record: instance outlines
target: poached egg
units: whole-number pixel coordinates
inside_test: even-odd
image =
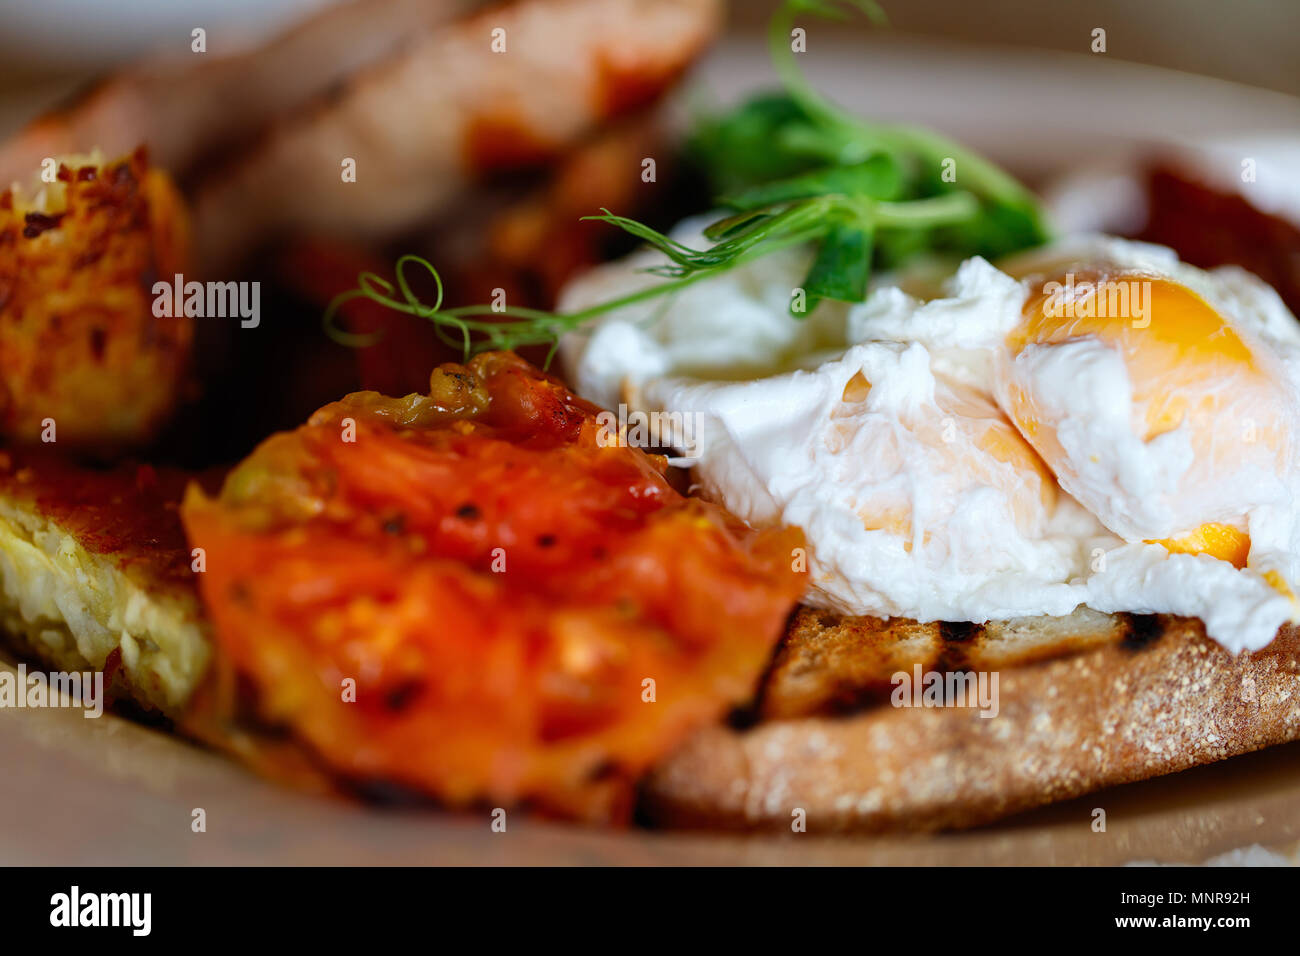
[[[753,525],[795,524],[808,539],[809,603],[844,613],[961,621],[1069,613],[1082,604],[1104,612],[1168,613],[1200,617],[1212,637],[1233,651],[1262,648],[1297,611],[1291,585],[1299,572],[1300,327],[1269,287],[1237,268],[1204,271],[1184,264],[1168,249],[1099,236],[1074,237],[998,264],[973,257],[927,296],[905,277],[881,277],[861,305],[824,302],[809,317],[791,317],[788,304],[809,264],[806,251],[788,250],[689,287],[669,299],[624,309],[565,339],[560,350],[576,390],[602,405],[690,417],[694,476],[704,492]],[[645,252],[582,277],[567,290],[560,307],[576,309],[655,281],[640,270],[660,260]],[[673,236],[688,245],[700,242],[700,219],[680,226]]]

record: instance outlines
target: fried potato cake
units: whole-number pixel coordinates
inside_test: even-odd
[[[26,442],[45,441],[107,449],[146,442],[157,432],[176,405],[188,368],[194,329],[191,316],[157,318],[153,311],[152,283],[186,271],[189,237],[187,213],[168,176],[149,166],[146,154],[139,150],[127,158],[105,163],[94,157],[69,158],[58,165],[56,182],[39,182],[32,193],[11,189],[0,193],[0,435]]]
[[[511,353],[488,353],[463,366],[446,364],[433,373],[429,392],[395,399],[364,391],[322,408],[300,429],[271,437],[231,473],[216,498],[191,489],[181,511],[190,541],[208,556],[199,585],[217,637],[219,672],[230,666],[255,690],[259,719],[290,732],[344,779],[403,786],[449,805],[532,806],[542,812],[594,821],[627,821],[638,777],[692,729],[717,718],[750,691],[806,581],[791,556],[804,539],[797,530],[751,532],[712,504],[682,497],[666,480],[666,460],[608,440],[595,408]]]
[[[0,634],[17,650],[61,671],[104,670],[112,693],[169,716],[177,715],[199,682],[210,659],[210,647],[194,584],[191,555],[178,515],[179,501],[190,475],[177,470],[122,464],[106,469],[83,467],[45,449],[0,448]]]

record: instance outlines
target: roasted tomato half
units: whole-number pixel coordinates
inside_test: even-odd
[[[201,592],[216,628],[219,654],[255,691],[259,719],[288,729],[333,770],[352,780],[397,783],[452,805],[529,805],[546,813],[592,820],[623,821],[630,815],[635,780],[690,730],[748,697],[805,583],[792,552],[804,543],[799,531],[751,532],[716,506],[680,495],[666,480],[664,459],[608,443],[592,406],[511,353],[488,353],[463,366],[445,364],[432,374],[430,393],[391,398],[363,391],[320,409],[303,428],[271,437],[231,473],[216,499],[191,488],[181,511],[192,546],[205,549]]]

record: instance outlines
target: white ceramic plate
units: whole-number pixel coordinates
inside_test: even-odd
[[[240,766],[167,735],[111,715],[88,721],[72,710],[0,711],[0,863],[129,864],[346,863],[773,863],[984,864],[1244,861],[1287,862],[1300,838],[1300,744],[1282,747],[1169,777],[1106,791],[974,831],[917,838],[742,837],[638,832],[613,833],[511,819],[506,834],[492,834],[486,818],[380,810],[304,796],[258,779]],[[1300,102],[1279,95],[1097,57],[870,42],[836,45],[806,60],[813,79],[842,103],[869,114],[939,127],[1021,173],[1040,180],[1079,165],[1112,159],[1148,145],[1294,134],[1300,127]],[[700,80],[724,101],[772,80],[761,38],[724,43],[704,66]],[[1095,834],[1090,826],[1094,807],[1107,809],[1108,831]],[[207,832],[191,832],[192,810],[205,809]]]

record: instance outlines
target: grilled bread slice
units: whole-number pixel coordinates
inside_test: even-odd
[[[191,557],[176,509],[189,476],[179,471],[122,465],[106,470],[81,467],[46,451],[0,450],[0,634],[16,651],[61,671],[104,670],[111,696],[132,699],[144,708],[174,717],[192,693],[210,660],[210,644],[193,581]]]
[[[1106,615],[1083,608],[1066,618],[1039,617],[978,625],[849,618],[801,607],[771,663],[748,719],[700,730],[652,773],[644,789],[644,810],[650,821],[669,826],[788,830],[797,819],[810,831],[874,832],[968,827],[1112,785],[1148,778],[1300,738],[1300,630],[1287,625],[1267,649],[1234,657],[1207,637],[1199,621],[1169,616]],[[926,673],[997,677],[996,706],[918,706],[912,687],[893,676],[904,672],[913,682]]]

